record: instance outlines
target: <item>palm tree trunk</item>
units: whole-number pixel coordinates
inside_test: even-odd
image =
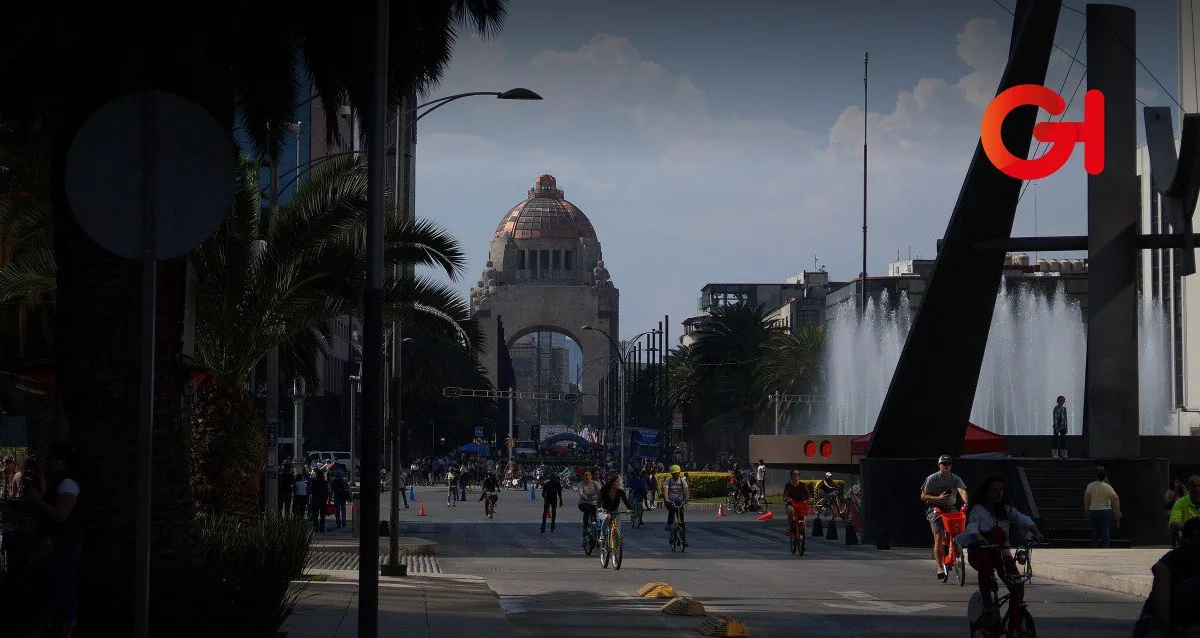
[[[93,111],[120,95],[154,87],[184,95],[206,107],[220,121],[232,128],[232,92],[229,87],[229,60],[222,44],[233,40],[234,15],[210,4],[208,16],[163,15],[178,10],[162,5],[113,12],[112,7],[78,4],[58,22],[52,75],[59,94],[50,96],[52,123],[55,247],[59,265],[56,340],[56,370],[62,408],[71,426],[71,437],[80,453],[81,494],[77,513],[87,536],[80,576],[80,626],[76,636],[132,635],[136,474],[136,434],[138,421],[140,317],[140,264],[112,256],[93,243],[74,220],[64,187],[66,155],[75,133]],[[158,288],[151,581],[152,617],[167,615],[168,592],[178,591],[179,568],[189,565],[192,544],[192,510],[185,459],[187,438],[181,415],[182,384],[172,364],[183,340],[187,263],[182,258],[159,263]],[[152,630],[155,635],[183,634],[164,627]]]

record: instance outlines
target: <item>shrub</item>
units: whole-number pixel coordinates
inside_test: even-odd
[[[309,555],[312,538],[312,525],[301,520],[267,517],[248,521],[227,517],[210,517],[199,523],[198,573],[191,580],[194,586],[191,604],[199,616],[192,625],[200,627],[236,627],[239,636],[274,638],[294,609],[304,587],[292,583],[303,575]]]
[[[726,496],[729,476],[728,472],[695,472],[687,472],[688,481],[691,498],[696,499]],[[670,473],[656,473],[657,487],[660,497],[663,482],[670,477]]]
[[[16,462],[19,469],[28,453],[28,449],[25,447],[10,447],[0,446],[0,462],[7,456],[12,456]]]

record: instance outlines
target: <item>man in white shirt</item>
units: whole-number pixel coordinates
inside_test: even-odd
[[[759,488],[760,495],[764,500],[766,496],[765,491],[766,466],[763,459],[759,459],[756,469],[756,478]]]

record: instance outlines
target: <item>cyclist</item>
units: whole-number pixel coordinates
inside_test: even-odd
[[[952,511],[957,509],[961,502],[967,501],[967,493],[965,484],[960,477],[951,473],[952,459],[949,455],[941,455],[938,460],[938,471],[926,478],[921,489],[920,500],[928,506],[926,514],[934,539],[934,556],[937,567],[937,578],[944,581],[948,576],[943,563],[943,543],[946,532],[939,511]]]
[[[608,480],[600,491],[598,497],[599,503],[599,507],[603,508],[611,517],[616,515],[621,504],[625,505],[627,511],[633,509],[628,500],[626,492],[622,488],[620,475],[613,474]]]
[[[494,511],[495,504],[498,498],[499,481],[494,472],[487,474],[482,483],[481,494],[479,501],[484,501],[486,496]],[[485,503],[485,516],[488,504]]]
[[[1002,477],[993,476],[984,480],[971,496],[969,501],[970,507],[964,532],[954,539],[962,546],[969,547],[968,562],[978,573],[978,583],[985,607],[984,612],[995,617],[998,610],[990,608],[997,586],[995,575],[998,570],[1011,574],[1018,570],[1013,556],[990,548],[980,549],[978,545],[985,544],[998,546],[1002,549],[1009,546],[1009,539],[1023,540],[1031,532],[1041,543],[1046,539],[1031,518],[1013,508]],[[1004,583],[1010,594],[1010,609],[1017,609],[1022,603],[1024,591],[1023,585],[1010,583],[1004,578]],[[1012,614],[1013,623],[1019,623],[1021,619],[1019,615]]]
[[[1166,553],[1152,568],[1154,578],[1151,593],[1144,605],[1133,632],[1134,638],[1159,638],[1177,632],[1181,635],[1191,635],[1200,625],[1200,518],[1192,518],[1183,525],[1179,547]]]
[[[690,491],[687,480],[681,477],[681,469],[679,465],[673,465],[669,468],[671,476],[663,482],[662,490],[664,497],[664,503],[668,511],[668,519],[665,531],[669,531],[677,514],[681,528],[684,524],[683,508],[690,498]],[[683,547],[688,546],[685,540]]]
[[[632,508],[637,520],[630,521],[635,524],[641,523],[641,511],[644,510],[644,503],[647,496],[648,486],[645,474],[636,474],[631,482],[628,495],[639,507]]]
[[[584,537],[586,538],[589,524],[595,520],[597,508],[597,500],[601,487],[598,482],[594,480],[591,471],[585,471],[583,474],[583,480],[578,491],[580,496],[578,507],[583,514],[583,519],[582,528]]]
[[[755,500],[758,490],[756,478],[753,474],[746,474],[743,478],[739,491],[739,497],[743,505],[747,509],[753,509]]]
[[[786,533],[790,535],[793,528],[796,514],[794,504],[799,503],[811,503],[812,495],[807,484],[801,481],[801,474],[799,470],[793,469],[790,474],[791,481],[785,484],[783,490],[784,499],[785,499],[788,522]]]

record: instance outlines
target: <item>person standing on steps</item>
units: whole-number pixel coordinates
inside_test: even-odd
[[[1106,471],[1102,468],[1096,468],[1096,479],[1086,487],[1084,495],[1084,503],[1085,515],[1091,525],[1091,538],[1093,547],[1110,548],[1111,529],[1116,521],[1121,517],[1120,502],[1116,492],[1107,481]]]
[[[562,487],[557,474],[550,472],[548,478],[540,485],[543,498],[541,532],[545,534],[546,528],[546,521],[548,514],[550,519],[550,532],[555,531],[557,508],[562,506]]]
[[[1056,406],[1052,409],[1052,457],[1064,459],[1068,458],[1066,440],[1068,428],[1067,413],[1064,396],[1057,396]]]

